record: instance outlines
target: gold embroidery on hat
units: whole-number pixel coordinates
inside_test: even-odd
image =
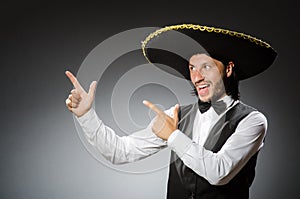
[[[150,64],[150,62],[146,54],[146,50],[145,49],[148,42],[155,37],[159,36],[160,34],[171,30],[188,29],[198,30],[203,31],[219,33],[227,35],[227,34],[231,36],[244,39],[266,48],[272,48],[269,44],[261,40],[246,34],[224,29],[212,27],[198,25],[190,24],[180,24],[182,25],[177,25],[167,26],[163,28],[157,30],[146,37],[144,41],[142,41],[142,45],[141,45],[143,53],[143,54],[148,61]]]

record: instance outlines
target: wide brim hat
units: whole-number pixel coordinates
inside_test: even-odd
[[[145,57],[149,62],[170,73],[183,78],[190,79],[188,64],[190,57],[195,54],[201,53],[205,53],[213,58],[223,62],[232,61],[234,62],[236,74],[239,80],[243,80],[254,76],[264,71],[271,66],[277,56],[277,52],[268,43],[250,35],[226,29],[194,24],[180,24],[162,27],[149,34],[142,43],[142,50]]]

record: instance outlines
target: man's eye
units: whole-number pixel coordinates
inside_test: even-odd
[[[209,65],[205,65],[204,68],[204,69],[208,70],[211,69],[211,66]]]
[[[190,68],[191,71],[195,70],[195,68],[196,67],[192,66]]]

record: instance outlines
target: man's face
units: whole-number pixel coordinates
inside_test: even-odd
[[[195,87],[197,91],[199,97],[201,101],[206,102],[211,101],[215,101],[226,95],[225,94],[225,89],[222,78],[223,78],[224,65],[219,61],[210,57],[205,54],[196,54],[191,57],[189,61],[189,68],[191,80]]]

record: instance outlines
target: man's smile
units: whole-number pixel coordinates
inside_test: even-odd
[[[197,87],[198,94],[204,96],[202,95],[207,95],[209,91],[210,84],[208,83],[199,83],[201,84],[196,84],[196,89]]]

